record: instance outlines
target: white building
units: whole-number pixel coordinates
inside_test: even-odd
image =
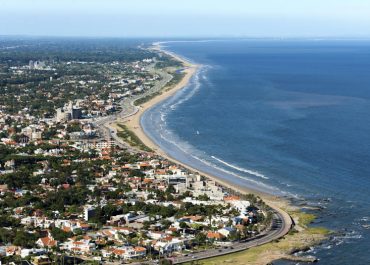
[[[232,200],[227,202],[230,203],[231,206],[240,212],[241,216],[246,216],[247,214],[247,208],[251,205],[249,201],[243,200]]]
[[[90,205],[88,205],[84,207],[84,219],[85,221],[89,221],[95,214],[95,210],[96,210],[94,206]]]

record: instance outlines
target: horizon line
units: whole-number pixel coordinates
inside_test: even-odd
[[[370,36],[241,36],[243,35],[237,36],[224,35],[216,36],[152,36],[114,36],[110,36],[78,35],[59,35],[25,34],[0,34],[0,38],[14,38],[18,37],[27,38],[40,38],[60,39],[64,38],[75,39],[137,39],[146,39],[169,40],[210,40],[228,40],[232,39],[269,40],[370,40]]]

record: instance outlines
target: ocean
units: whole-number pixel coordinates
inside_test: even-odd
[[[290,198],[298,205],[318,206],[321,210],[314,212],[319,216],[313,225],[326,227],[336,232],[329,240],[308,251],[320,259],[319,264],[370,264],[370,154],[370,41],[330,40],[219,40],[210,41],[170,42],[163,44],[164,48],[202,66],[187,86],[172,97],[153,107],[143,115],[141,122],[146,133],[172,157],[201,170],[240,185]],[[277,264],[291,264],[280,260]]]

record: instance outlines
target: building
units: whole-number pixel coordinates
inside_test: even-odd
[[[91,205],[88,205],[84,207],[84,219],[85,221],[89,221],[91,218],[95,216],[96,211],[95,207]]]
[[[63,107],[56,109],[56,113],[55,120],[56,122],[60,122],[67,121],[73,119],[81,119],[82,117],[82,110],[81,108],[77,106],[73,106],[73,104],[71,101]]]
[[[29,62],[29,67],[30,69],[34,69],[34,62],[35,61],[31,60]]]
[[[187,182],[187,178],[186,176],[174,175],[168,175],[167,179],[168,185],[174,185],[182,183],[186,184]]]
[[[248,207],[250,207],[250,202],[245,200],[240,200],[237,199],[233,200],[225,200],[225,202],[229,203],[231,206],[240,212],[241,216],[245,216],[248,215]]]
[[[72,107],[71,112],[71,118],[74,119],[81,119],[82,117],[82,109],[79,107]]]
[[[233,229],[235,228],[229,227],[226,227],[219,229],[217,232],[224,236],[224,237],[228,237],[237,230]]]
[[[50,236],[42,237],[44,238],[39,238],[36,242],[36,243],[39,247],[48,248],[49,248],[57,246],[58,242],[56,240],[55,241],[53,237],[49,235]]]
[[[49,258],[47,256],[43,255],[41,256],[39,256],[33,257],[31,263],[35,265],[47,265],[51,264],[51,262]]]
[[[63,109],[65,108],[59,108],[57,109],[56,110],[56,114],[55,121],[57,122],[61,122],[69,120],[71,117],[70,113],[68,113],[68,112]]]

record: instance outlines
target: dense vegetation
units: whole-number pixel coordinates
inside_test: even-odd
[[[27,64],[31,60],[44,60],[57,62],[62,61],[99,62],[104,63],[113,61],[130,62],[147,58],[156,57],[156,53],[144,49],[136,48],[140,45],[148,45],[149,42],[143,42],[142,40],[128,39],[118,39],[112,38],[100,39],[89,38],[91,39],[81,38],[46,38],[42,39],[24,38],[0,38],[0,64],[8,64],[12,66]]]
[[[158,54],[146,49],[139,47],[140,41],[121,39],[63,39],[59,38],[39,39],[0,39],[0,106],[6,113],[13,114],[23,111],[35,116],[44,117],[50,117],[54,115],[55,108],[61,107],[67,102],[71,100],[83,99],[92,95],[103,100],[107,100],[110,92],[122,89],[121,85],[106,85],[126,74],[125,76],[140,79],[143,74],[136,71],[128,64],[146,59],[158,58]],[[41,62],[46,66],[37,70],[28,68],[29,64],[36,61]],[[127,84],[127,89],[132,89],[142,84]],[[168,60],[165,55],[162,60]]]

